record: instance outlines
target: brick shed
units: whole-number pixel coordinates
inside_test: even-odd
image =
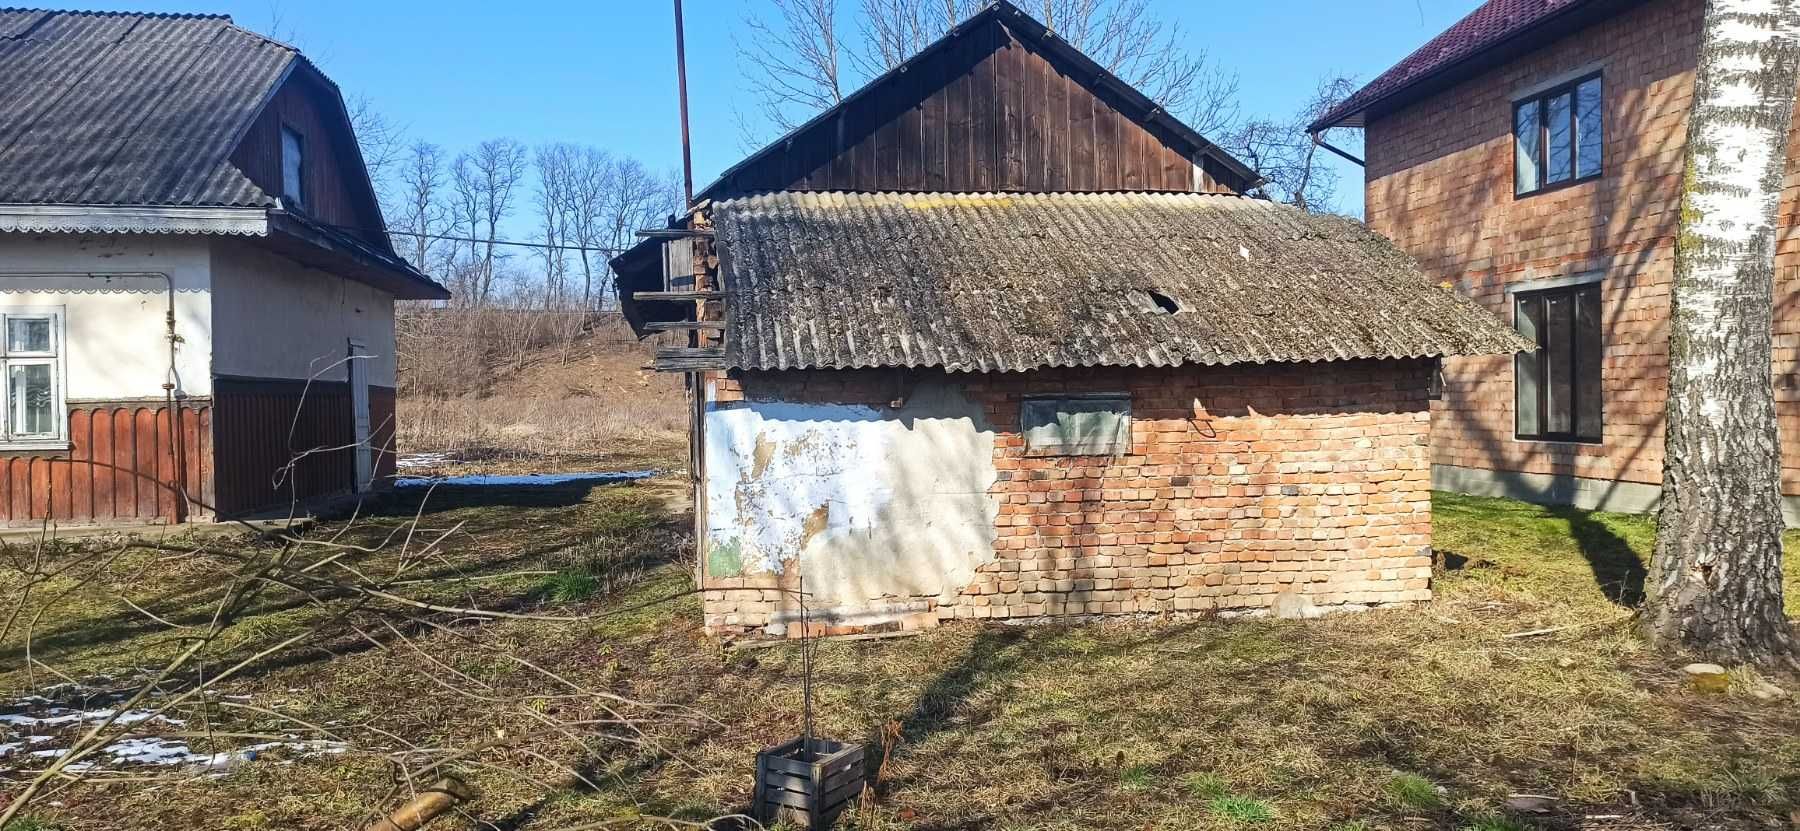
[[[687,332],[687,346],[662,351],[658,368],[688,373],[694,406],[696,525],[707,628],[720,635],[795,636],[802,607],[832,633],[924,628],[944,620],[1271,610],[1290,615],[1430,598],[1430,398],[1439,357],[1512,352],[1527,345],[1487,311],[1423,277],[1411,259],[1358,224],[1241,196],[1255,174],[1096,68],[1007,3],[996,3],[908,64],[720,177],[672,227],[614,261],[627,314],[640,332]],[[933,102],[972,76],[974,91]]]

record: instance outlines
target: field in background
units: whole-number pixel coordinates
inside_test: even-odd
[[[687,419],[680,377],[647,371],[655,342],[639,342],[616,313],[571,316],[565,312],[490,310],[412,310],[400,320],[399,450],[403,457],[439,453],[486,470],[549,471],[671,466],[684,463]]]

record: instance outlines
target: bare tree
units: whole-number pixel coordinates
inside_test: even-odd
[[[1643,626],[1659,645],[1732,663],[1749,662],[1800,667],[1783,601],[1780,451],[1771,372],[1774,271],[1778,210],[1800,65],[1800,11],[1792,0],[1707,0],[1701,26],[1701,42],[1687,135],[1685,171],[1673,285],[1663,495]]]
[[[837,32],[838,0],[770,0],[778,19],[772,21],[752,14],[744,19],[748,42],[737,42],[739,53],[751,65],[758,104],[769,121],[786,131],[812,115],[837,104],[843,99],[842,48]]]
[[[450,280],[450,287],[456,299],[463,305],[472,307],[481,305],[485,298],[479,295],[481,251],[478,239],[481,231],[482,203],[480,177],[471,158],[466,153],[457,157],[451,167],[452,200],[450,226],[454,233],[463,237],[462,245],[467,247],[466,254],[458,249],[460,245],[452,248],[444,276]]]
[[[1327,204],[1335,193],[1339,175],[1327,163],[1327,153],[1309,132],[1309,126],[1356,90],[1355,82],[1348,77],[1334,76],[1321,79],[1310,99],[1289,119],[1256,118],[1244,121],[1225,134],[1222,145],[1267,179],[1257,190],[1257,195],[1283,202],[1312,212]]]
[[[442,148],[434,144],[420,141],[412,144],[398,163],[395,202],[396,210],[390,214],[390,222],[407,243],[402,250],[409,250],[414,267],[430,272],[433,268],[431,254],[438,241],[434,238],[442,235],[450,212],[443,203],[445,179]]]
[[[538,188],[537,204],[542,246],[538,251],[544,266],[545,293],[543,298],[547,307],[561,305],[565,299],[568,258],[564,246],[569,245],[578,173],[579,147],[566,143],[554,143],[539,147],[535,156]]]
[[[354,135],[376,195],[385,210],[389,205],[390,175],[405,151],[404,132],[377,109],[367,97],[356,94],[346,104]]]
[[[751,89],[768,121],[784,131],[842,100],[845,91],[903,63],[984,5],[974,0],[859,0],[857,37],[848,42],[839,36],[838,0],[774,0],[778,19],[748,18],[749,43],[739,46],[748,63]],[[1149,0],[1041,0],[1036,10],[1048,28],[1204,134],[1219,134],[1237,121],[1237,76],[1211,63],[1204,51],[1195,51],[1180,24],[1157,17]],[[854,69],[856,78],[840,70],[844,65]]]
[[[1189,37],[1176,22],[1159,19],[1151,9],[1150,0],[1041,0],[1042,23],[1126,82],[1139,89],[1166,110],[1183,118],[1195,129],[1205,135],[1220,134],[1237,119],[1238,76],[1210,62],[1205,52],[1189,49]]]
[[[654,225],[675,210],[681,199],[679,180],[672,174],[656,175],[635,158],[620,158],[615,160],[605,198],[602,202],[602,226],[606,247],[620,251],[636,242],[636,231]]]
[[[577,257],[581,269],[582,285],[581,309],[593,311],[596,307],[594,284],[596,258],[603,263],[610,252],[596,251],[609,243],[605,236],[605,206],[613,178],[613,159],[605,150],[588,147],[582,149],[576,164],[571,199],[571,233],[576,245],[580,246]]]
[[[474,267],[469,279],[467,304],[476,306],[485,305],[493,294],[496,273],[497,239],[501,223],[513,214],[516,191],[528,172],[529,154],[524,146],[511,138],[484,140],[472,152],[460,155],[452,167],[452,182],[456,195],[459,230],[466,232]]]

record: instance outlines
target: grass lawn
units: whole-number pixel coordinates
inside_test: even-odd
[[[823,643],[816,652],[817,712],[822,734],[890,746],[874,800],[840,824],[856,828],[976,829],[1787,828],[1800,801],[1800,703],[1763,703],[1744,693],[1751,675],[1720,696],[1690,691],[1673,660],[1647,652],[1630,628],[1653,530],[1649,520],[1440,494],[1435,504],[1439,599],[1428,607],[1301,621],[1140,620],[1072,626],[950,626],[908,639]],[[568,622],[431,617],[433,625],[376,632],[374,611],[334,616],[300,603],[272,601],[230,634],[209,667],[311,627],[318,635],[220,685],[211,705],[184,710],[185,732],[291,733],[300,719],[348,743],[330,753],[278,748],[210,775],[60,786],[31,808],[27,829],[357,829],[393,802],[394,754],[481,746],[463,769],[481,796],[431,828],[548,829],[657,815],[702,819],[746,807],[756,751],[800,731],[801,653],[793,646],[724,651],[701,634],[696,601],[651,602],[686,589],[678,482],[665,480],[507,495],[438,494],[421,516],[429,529],[460,527],[428,570],[454,581],[418,585],[430,601],[588,618]],[[178,637],[123,606],[122,597],[176,624],[199,621],[218,586],[219,562],[165,550],[132,550],[88,581],[65,580],[66,600],[39,608],[31,657],[75,678],[129,678],[182,645]],[[0,643],[0,702],[43,690],[58,679],[26,660],[18,631]],[[0,805],[43,762],[0,755]],[[370,541],[403,522],[417,505],[401,505],[344,537]],[[1514,793],[1554,797],[1549,815],[1509,815],[1503,804]],[[190,737],[195,752],[231,750],[249,739]],[[392,564],[386,552],[349,558],[367,573]],[[637,733],[605,722],[612,711],[644,718]],[[1800,602],[1800,571],[1789,557],[1789,604]],[[607,695],[657,704],[662,710],[612,703]],[[23,740],[0,723],[0,744]],[[1533,638],[1508,633],[1568,626]]]

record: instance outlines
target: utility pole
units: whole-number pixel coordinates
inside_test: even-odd
[[[694,197],[690,131],[689,126],[688,103],[682,0],[674,0],[676,50],[684,178],[684,208],[692,207]]]

